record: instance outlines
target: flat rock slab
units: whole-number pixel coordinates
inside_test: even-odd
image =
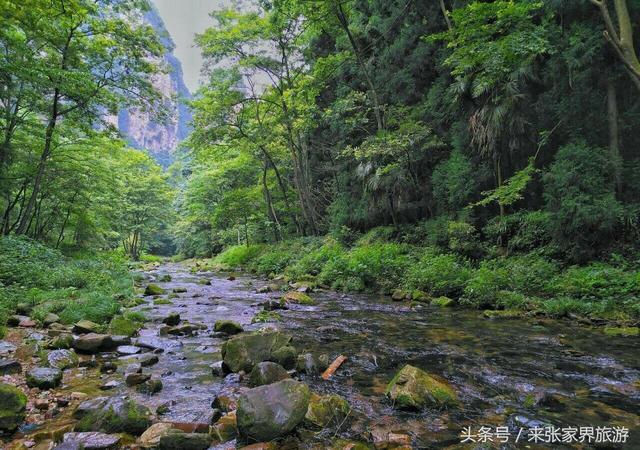
[[[134,355],[139,353],[142,352],[142,348],[140,347],[129,345],[124,345],[117,347],[117,352],[121,355]]]
[[[92,450],[107,450],[116,448],[120,440],[120,436],[116,435],[108,434],[97,432],[84,432],[80,433],[67,433],[64,435],[63,442],[54,449],[60,450],[73,450],[77,449]]]

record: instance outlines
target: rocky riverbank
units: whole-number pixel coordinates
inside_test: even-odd
[[[52,319],[42,330],[18,317],[0,348],[0,426],[5,432],[6,449],[107,449],[111,448],[220,449],[315,448],[319,449],[460,448],[460,431],[475,424],[528,428],[536,426],[594,424],[626,426],[633,433],[639,432],[640,375],[634,337],[605,337],[597,330],[574,328],[549,320],[490,320],[455,309],[317,291],[308,286],[265,282],[234,274],[197,273],[197,269],[175,263],[152,267],[140,277],[140,295],[132,309],[150,320],[132,337],[100,333],[101,325],[83,321],[67,327]]]

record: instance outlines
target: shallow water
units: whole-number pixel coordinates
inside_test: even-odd
[[[236,320],[249,330],[270,326],[291,332],[298,350],[335,357],[342,354],[349,358],[330,381],[307,377],[305,381],[317,392],[337,393],[346,397],[355,411],[350,419],[340,430],[331,430],[308,437],[325,449],[334,437],[361,439],[376,429],[410,434],[413,448],[459,448],[462,427],[510,426],[512,430],[537,426],[575,427],[588,426],[627,427],[631,433],[626,445],[606,448],[640,448],[640,363],[639,338],[606,337],[601,330],[550,320],[486,320],[476,312],[425,306],[415,308],[375,296],[319,292],[312,294],[317,306],[292,306],[290,310],[280,311],[283,322],[251,325],[252,316],[260,310],[259,303],[281,294],[257,294],[255,290],[266,282],[238,275],[235,281],[227,281],[226,275],[207,273],[191,274],[185,265],[165,264],[147,274],[153,280],[157,275],[170,274],[173,281],[159,284],[167,289],[186,288],[170,305],[145,304],[137,307],[153,320],[140,334],[146,337],[158,336],[161,318],[174,311],[190,322],[204,324],[209,328],[194,336],[161,338],[167,349],[160,357],[160,362],[146,370],[161,378],[165,388],[155,395],[133,394],[136,399],[152,408],[166,403],[170,408],[164,419],[179,422],[208,422],[211,415],[210,400],[218,393],[233,393],[242,389],[236,375],[221,379],[212,375],[210,365],[221,359],[220,348],[224,340],[210,336],[215,322],[221,319]],[[448,411],[430,410],[419,413],[396,412],[384,396],[385,385],[404,364],[412,364],[449,381],[460,395],[462,406]],[[526,448],[566,448],[558,444]],[[514,445],[513,438],[502,448],[525,448]],[[124,385],[114,393],[132,394]],[[210,286],[199,284],[202,279],[212,280]],[[542,397],[555,400],[537,404]],[[592,448],[577,443],[574,448]],[[232,443],[217,448],[234,448]]]

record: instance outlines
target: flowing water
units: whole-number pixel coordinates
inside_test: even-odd
[[[335,436],[356,439],[378,430],[409,434],[414,448],[442,448],[459,445],[462,428],[509,426],[513,429],[552,426],[560,427],[615,426],[628,428],[631,434],[624,448],[640,448],[640,356],[638,338],[613,338],[604,335],[601,330],[550,320],[490,320],[482,318],[477,312],[427,306],[416,307],[371,295],[347,295],[330,292],[312,293],[317,304],[313,306],[291,306],[289,310],[281,311],[282,321],[266,324],[250,324],[262,301],[279,297],[279,293],[259,294],[255,291],[266,282],[238,275],[232,282],[223,274],[204,273],[192,274],[184,264],[164,264],[148,274],[152,280],[157,275],[171,274],[173,281],[160,284],[168,290],[185,287],[186,291],[166,305],[143,305],[139,307],[152,320],[141,333],[144,339],[157,339],[166,349],[151,371],[162,379],[165,389],[152,396],[137,394],[137,400],[153,408],[165,404],[170,407],[165,419],[180,422],[206,422],[211,414],[210,400],[218,393],[232,394],[242,388],[236,375],[223,378],[212,376],[210,365],[221,359],[220,349],[224,339],[212,337],[210,331],[218,319],[238,320],[248,331],[269,326],[290,332],[298,350],[335,357],[343,353],[349,359],[329,381],[308,377],[303,380],[320,393],[339,393],[348,400],[354,411],[352,419],[339,430],[313,436],[316,441],[327,442]],[[447,411],[431,410],[415,413],[395,411],[384,395],[386,384],[404,364],[411,364],[449,381],[459,393],[463,406]],[[183,320],[206,325],[209,329],[191,337],[159,338],[160,318],[177,311]],[[202,279],[210,280],[212,285],[202,285]],[[234,448],[232,443],[219,448]]]

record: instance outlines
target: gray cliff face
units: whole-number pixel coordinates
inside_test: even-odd
[[[173,154],[178,147],[179,143],[186,138],[189,132],[189,124],[191,120],[191,112],[184,102],[190,98],[190,94],[184,82],[181,63],[173,54],[174,44],[166,30],[163,22],[156,10],[152,10],[145,14],[145,19],[156,31],[160,35],[167,50],[163,58],[164,62],[169,68],[169,73],[163,73],[154,77],[153,83],[156,88],[163,96],[170,113],[170,119],[162,123],[158,123],[147,113],[133,109],[120,111],[117,120],[118,128],[132,147],[145,150],[159,162],[162,166],[167,167],[173,160]]]

